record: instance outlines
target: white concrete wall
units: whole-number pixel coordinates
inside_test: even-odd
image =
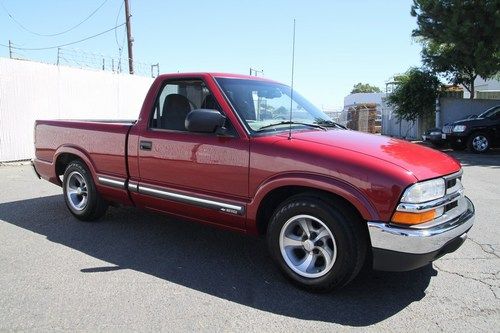
[[[477,97],[477,93],[480,92],[487,92],[489,91],[496,92],[500,91],[500,80],[496,78],[488,79],[486,80],[480,77],[477,77],[474,82],[475,88],[475,97]],[[467,99],[470,97],[470,93],[463,86],[464,94],[464,98]]]
[[[382,104],[382,100],[386,97],[386,93],[353,93],[355,94],[350,94],[345,97],[344,98],[344,108],[355,104],[362,104],[369,103]]]
[[[32,158],[34,154],[33,143],[33,127],[35,119],[137,119],[144,98],[153,79],[144,77],[100,71],[86,70],[19,60],[0,58],[0,162],[28,159]]]

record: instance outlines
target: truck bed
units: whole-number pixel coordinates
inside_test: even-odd
[[[85,155],[92,162],[94,171],[98,174],[102,173],[119,177],[127,178],[126,152],[127,134],[136,120],[37,120],[35,124],[35,163],[39,165],[41,170],[55,170],[56,159],[65,152],[77,150]],[[58,178],[54,171],[50,172],[41,172],[41,176],[57,184]]]

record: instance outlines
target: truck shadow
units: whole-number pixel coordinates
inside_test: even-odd
[[[130,208],[110,208],[105,218],[99,223],[80,223],[67,212],[61,195],[51,196],[0,204],[0,220],[45,236],[50,240],[112,264],[101,267],[81,267],[80,274],[101,274],[120,269],[133,269],[217,297],[272,313],[302,319],[329,322],[353,326],[367,326],[381,321],[396,314],[410,304],[423,298],[431,277],[437,273],[430,265],[417,271],[402,273],[371,272],[362,274],[348,286],[336,293],[324,294],[313,294],[297,289],[283,278],[268,256],[264,240],[258,239],[195,224],[178,221],[159,215]]]

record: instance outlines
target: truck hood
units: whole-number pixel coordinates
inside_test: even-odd
[[[453,173],[459,171],[461,167],[460,163],[455,159],[439,151],[416,144],[401,140],[379,135],[368,134],[360,132],[348,130],[329,130],[327,131],[314,131],[296,132],[292,134],[292,140],[298,140],[333,148],[338,148],[353,151],[374,158],[380,159],[398,166],[406,170],[415,176],[417,180],[423,180],[437,177]]]

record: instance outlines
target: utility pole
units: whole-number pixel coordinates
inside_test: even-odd
[[[133,59],[133,52],[132,48],[133,40],[134,42],[131,32],[130,16],[131,17],[130,13],[129,2],[128,0],[124,0],[125,5],[126,25],[127,36],[128,48],[128,52],[129,72],[130,74],[134,74]]]
[[[12,59],[12,44],[10,39],[8,44],[9,48],[9,58]]]

